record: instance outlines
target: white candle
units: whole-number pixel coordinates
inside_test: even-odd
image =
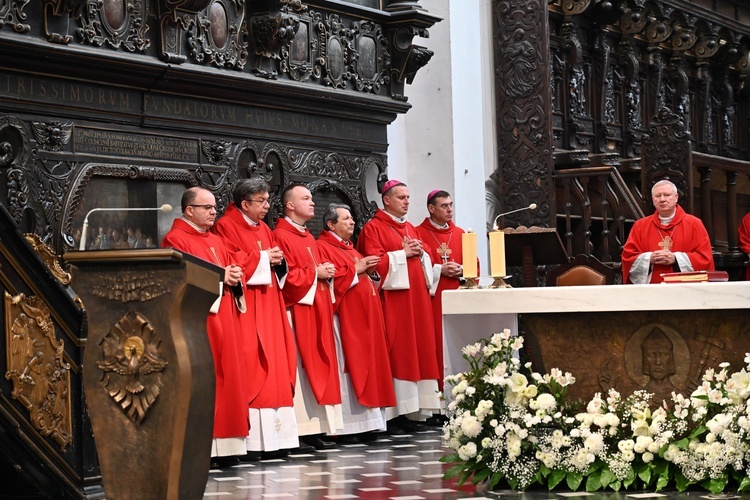
[[[489,233],[490,258],[491,272],[491,277],[503,277],[506,275],[505,246],[504,237],[505,233],[499,230],[494,230]]]
[[[462,250],[463,272],[463,278],[477,278],[477,235],[470,228],[467,232],[462,234]]]

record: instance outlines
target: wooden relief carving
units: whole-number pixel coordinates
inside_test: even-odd
[[[97,2],[88,2],[81,20],[82,27],[77,29],[77,34],[84,42],[97,46],[107,45],[115,49],[123,49],[129,52],[138,52],[145,53],[150,44],[147,34],[148,30],[147,15],[148,3],[140,0],[104,0]]]
[[[55,337],[55,329],[48,308],[37,297],[26,297],[23,293],[13,297],[5,291],[5,317],[7,364],[6,379],[11,380],[13,384],[12,397],[23,405],[29,413],[29,421],[41,435],[55,439],[63,452],[72,442],[72,430],[70,388],[70,367],[64,360],[64,344]]]
[[[80,18],[84,11],[86,6],[86,0],[44,0],[44,22],[45,36],[50,43],[67,44],[73,42],[73,37],[69,34],[70,22],[71,18],[76,19]]]
[[[321,35],[321,58],[324,62],[323,81],[326,85],[336,88],[344,88],[352,77],[351,69],[349,62],[355,51],[348,39],[351,35],[350,31],[346,29],[338,15],[330,15],[326,23],[319,24]]]
[[[110,300],[119,301],[124,303],[136,301],[141,302],[152,300],[169,293],[169,289],[160,276],[154,272],[123,272],[116,275],[107,275],[97,282],[92,291],[95,296]]]
[[[197,14],[196,21],[188,32],[187,40],[191,50],[191,57],[198,63],[210,64],[221,68],[242,69],[246,65],[248,56],[245,23],[245,3],[238,0],[214,0],[205,11]]]
[[[57,121],[47,123],[39,122],[32,122],[31,130],[38,145],[41,149],[55,152],[60,151],[69,143],[73,128],[73,123],[64,123]]]
[[[352,24],[352,29],[357,56],[352,62],[354,79],[357,90],[379,94],[381,86],[389,82],[388,70],[391,61],[386,38],[383,34],[382,29],[379,25],[368,21],[357,21]],[[420,48],[413,46],[413,50]]]
[[[206,8],[212,0],[158,0],[158,6],[160,34],[160,58],[167,62],[178,64],[184,63],[188,58],[184,53],[187,44],[185,40],[191,27],[195,26],[198,13]]]
[[[43,242],[37,234],[29,233],[24,234],[26,240],[39,255],[52,275],[63,285],[69,285],[71,278],[70,273],[65,272],[60,265],[59,260],[50,247]]]
[[[277,69],[271,63],[282,59],[282,50],[294,40],[300,27],[300,18],[298,14],[307,11],[308,7],[300,2],[291,0],[275,0],[270,11],[266,14],[253,16],[250,20],[250,37],[253,41],[256,58],[256,66],[253,71],[259,76],[270,79],[276,79],[278,75]]]
[[[96,348],[100,349],[100,356],[97,366],[101,371],[101,383],[115,403],[132,422],[141,424],[153,406],[164,386],[160,374],[169,365],[161,348],[161,340],[147,318],[139,313],[131,311],[117,322]]]
[[[498,143],[499,148],[497,185],[500,191],[496,197],[505,205],[497,208],[502,212],[527,206],[534,201],[540,209],[533,212],[527,211],[509,216],[506,221],[510,225],[548,225],[554,205],[554,193],[551,186],[552,158],[552,143],[550,119],[546,111],[550,109],[549,94],[550,79],[548,75],[550,66],[547,21],[547,1],[500,0],[496,2],[494,17],[496,29],[495,39],[496,67],[496,92]]]
[[[17,33],[25,33],[29,32],[31,28],[29,24],[22,23],[27,19],[27,13],[23,12],[30,0],[22,0],[12,1],[6,0],[1,2],[0,3],[0,29],[7,25]]]
[[[647,133],[643,139],[643,176],[642,181],[644,202],[648,204],[650,200],[650,188],[658,180],[662,178],[668,178],[675,183],[680,193],[680,203],[684,203],[690,198],[686,195],[691,191],[688,181],[691,176],[691,163],[690,159],[691,145],[689,137],[685,132],[684,125],[679,116],[666,108],[661,108],[657,114],[652,119]]]
[[[299,16],[300,23],[296,35],[289,45],[284,46],[281,51],[281,56],[280,68],[281,72],[287,73],[293,80],[302,82],[307,80],[314,75],[317,79],[320,75],[321,67],[320,62],[323,55],[317,56],[315,55],[323,51],[319,48],[320,40],[313,36],[313,13],[304,13]]]

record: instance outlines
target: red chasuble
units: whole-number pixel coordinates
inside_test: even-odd
[[[408,381],[435,380],[441,378],[438,368],[431,298],[426,284],[422,266],[419,257],[412,257],[407,259],[410,288],[403,290],[381,290],[381,296],[392,371],[395,378]],[[365,224],[359,236],[357,247],[362,255],[377,255],[382,258],[376,269],[384,281],[388,273],[389,263],[387,252],[403,250],[403,239],[406,237],[419,239],[413,224],[396,222],[380,209],[372,219]],[[424,251],[429,251],[429,242],[423,241]]]
[[[695,271],[706,270],[714,270],[714,265],[710,240],[706,230],[701,221],[696,217],[685,213],[681,206],[677,205],[675,215],[669,225],[664,226],[660,223],[658,212],[635,221],[622,252],[622,283],[628,283],[628,274],[637,256],[645,252],[651,252],[667,248],[673,252],[682,252],[686,253]],[[678,271],[667,265],[654,265],[650,283],[662,283],[661,274]]]
[[[216,389],[213,437],[218,438],[245,437],[249,434],[248,406],[249,400],[247,394],[245,365],[240,354],[243,348],[239,312],[231,292],[225,288],[218,313],[208,315],[206,328],[213,355],[216,380]],[[227,249],[220,237],[209,232],[202,233],[191,226],[184,219],[176,218],[171,229],[162,240],[162,247],[170,247],[223,267],[237,262]]]
[[[273,234],[287,261],[289,272],[282,292],[285,303],[290,308],[298,347],[303,366],[310,381],[311,387],[319,405],[333,405],[341,403],[340,385],[332,324],[333,310],[328,282],[318,280],[315,295],[312,306],[298,303],[307,293],[317,278],[316,266],[325,261],[319,256],[316,239],[307,230],[301,232],[284,218],[278,218]]]
[[[251,408],[274,408],[292,406],[297,364],[296,347],[276,274],[271,271],[271,285],[246,285],[245,292],[247,311],[242,317],[243,330],[247,335],[246,361],[249,360],[247,381],[251,395],[250,404]],[[269,227],[261,220],[256,227],[248,224],[241,212],[234,204],[230,204],[225,213],[216,223],[211,230],[223,237],[226,245],[230,250],[246,252],[251,258],[248,264],[246,280],[253,275],[260,261],[260,252],[277,246]]]
[[[356,272],[355,263],[363,257],[351,244],[347,245],[330,232],[325,230],[318,237],[318,246],[322,259],[335,264],[334,289],[336,298],[335,309],[339,316],[342,343],[345,359],[345,370],[350,376],[359,404],[370,407],[387,407],[396,405],[396,401],[385,336],[385,328],[382,312],[382,307],[377,289],[367,273],[359,275],[359,282],[351,288]]]
[[[747,254],[750,254],[750,214],[746,214],[743,218],[740,226],[738,231],[739,237],[739,245],[741,250]],[[747,267],[745,279],[750,281],[750,267]]]
[[[448,222],[448,227],[444,229],[437,228],[431,223],[429,217],[425,219],[416,229],[420,239],[429,245],[431,261],[435,264],[442,264],[446,262],[455,262],[462,265],[462,239],[461,234],[465,232],[451,221]],[[444,276],[440,276],[437,289],[432,299],[433,316],[436,339],[436,348],[439,373],[444,374],[443,341],[442,306],[442,290],[453,290],[458,288],[460,284],[459,279]],[[438,378],[438,387],[443,390],[443,377]]]

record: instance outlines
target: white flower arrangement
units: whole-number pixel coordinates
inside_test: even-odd
[[[576,381],[572,375],[553,368],[548,374],[533,373],[530,363],[522,364],[518,357],[524,338],[514,336],[507,330],[462,349],[470,370],[446,378],[446,387],[451,386],[452,401],[448,405],[450,418],[444,428],[444,440],[453,452],[440,459],[453,465],[445,472],[445,479],[458,477],[460,485],[470,479],[475,484],[486,481],[490,489],[503,485],[522,491],[535,484],[545,485],[551,490],[560,486],[576,491],[582,486],[588,491],[674,487],[681,492],[695,484],[715,494],[731,489],[750,491],[750,353],[745,356],[746,367],[730,375],[727,362],[705,372],[700,386],[688,397],[672,392],[672,400],[657,406],[652,403],[652,395],[644,391],[637,391],[625,398],[612,388],[606,395],[598,393],[585,405],[567,400],[566,389]]]

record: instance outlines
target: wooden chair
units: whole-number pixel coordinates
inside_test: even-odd
[[[566,264],[560,265],[547,273],[546,280],[546,286],[602,285],[611,285],[615,283],[615,271],[612,267],[607,266],[593,256],[588,256],[583,254],[579,254],[572,260]]]

